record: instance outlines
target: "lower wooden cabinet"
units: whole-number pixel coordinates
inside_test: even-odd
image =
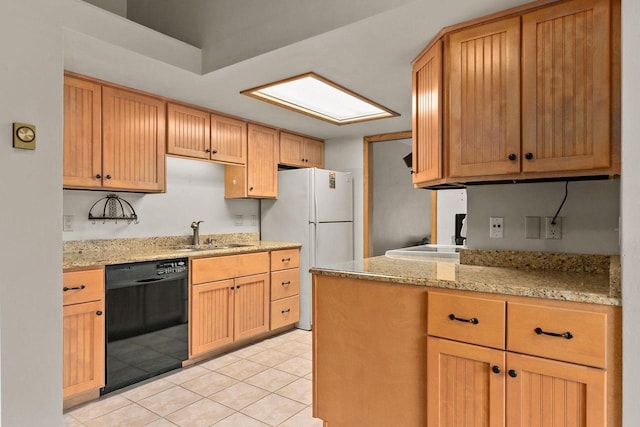
[[[195,259],[191,261],[192,280],[190,320],[191,340],[190,353],[191,357],[200,355],[236,341],[256,336],[269,330],[269,314],[270,292],[269,261],[268,252],[251,254]],[[220,276],[226,277],[222,281]]]
[[[63,273],[63,379],[63,398],[66,399],[80,393],[99,389],[105,385],[105,336],[104,307],[104,274],[102,269],[67,272]]]
[[[271,314],[271,322],[270,326],[271,330],[275,329],[298,322],[300,317],[300,297],[299,295],[300,289],[299,249],[274,250],[271,254],[271,306],[270,310]]]

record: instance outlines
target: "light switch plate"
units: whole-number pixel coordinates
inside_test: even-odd
[[[525,216],[525,239],[540,239],[540,226],[541,218],[538,216]]]

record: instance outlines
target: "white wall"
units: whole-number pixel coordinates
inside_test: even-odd
[[[352,172],[354,180],[354,254],[355,259],[359,259],[363,258],[363,172],[363,137],[348,137],[346,138],[336,138],[325,141],[325,168],[339,171]]]
[[[622,261],[623,329],[623,426],[628,427],[640,425],[640,386],[640,364],[638,356],[640,352],[640,334],[637,326],[640,322],[640,285],[640,231],[640,170],[638,166],[640,162],[640,106],[638,102],[640,95],[640,58],[637,53],[640,40],[640,2],[632,0],[622,0],[622,153],[621,196],[622,208],[622,245],[621,249]]]
[[[373,216],[372,221],[373,235],[369,237],[373,244],[373,256],[384,255],[386,250],[415,245],[422,239],[431,235],[431,191],[413,188],[410,170],[403,161],[403,157],[411,152],[411,140],[403,140],[378,142],[370,144],[370,148],[373,152],[373,165],[372,169],[373,181]]]
[[[62,426],[62,276],[61,261],[62,257],[61,230],[62,193],[60,187],[62,156],[62,38],[61,21],[64,11],[59,2],[44,0],[12,0],[0,2],[0,37],[3,57],[0,73],[0,257],[4,266],[0,286],[0,426]],[[12,149],[12,122],[24,122],[37,125],[37,147],[35,151]]]
[[[63,201],[63,215],[74,215],[73,232],[63,232],[63,240],[75,240],[185,235],[191,234],[190,223],[195,220],[203,220],[200,229],[202,234],[234,233],[243,232],[258,232],[259,204],[258,200],[224,200],[224,165],[167,156],[167,192],[162,194],[116,193],[122,198],[131,203],[139,219],[139,224],[109,221],[105,223],[101,221],[92,222],[87,219],[89,210],[94,203],[111,192],[71,190],[64,190]],[[236,215],[243,215],[243,226],[235,226]],[[93,210],[93,214],[100,213],[104,202],[100,202]]]
[[[113,13],[126,18],[127,16],[127,0],[83,0],[89,3]]]
[[[526,250],[553,252],[616,254],[620,253],[618,232],[620,211],[619,206],[620,201],[619,180],[569,182],[567,199],[559,215],[562,219],[562,240],[525,239],[524,216],[554,216],[562,201],[565,193],[565,182],[487,185],[471,186],[467,187],[467,246],[472,248],[491,249]],[[504,217],[504,239],[489,239],[489,216]],[[541,217],[541,236],[544,237],[544,225]]]

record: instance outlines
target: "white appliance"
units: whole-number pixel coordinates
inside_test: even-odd
[[[300,255],[300,321],[296,326],[302,329],[310,330],[312,326],[312,300],[310,268],[339,262],[352,260],[354,256],[353,245],[353,179],[351,173],[339,172],[314,168],[283,170],[278,172],[278,200],[262,200],[261,205],[261,239],[268,240],[300,242],[302,244]]]

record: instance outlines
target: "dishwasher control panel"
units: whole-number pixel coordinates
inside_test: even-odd
[[[157,271],[157,275],[161,275],[175,273],[179,273],[187,271],[187,264],[185,260],[178,260],[169,262],[167,261],[158,263],[156,271]]]

